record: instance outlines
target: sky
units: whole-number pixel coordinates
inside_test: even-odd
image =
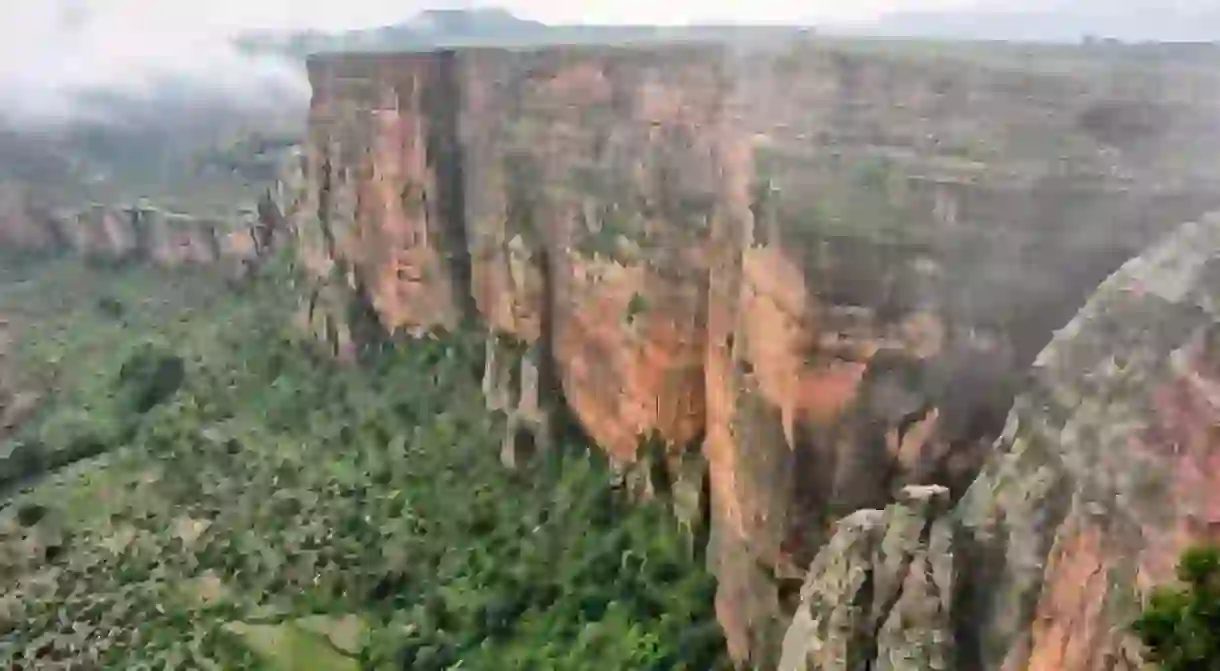
[[[676,24],[699,21],[788,22],[865,19],[887,10],[947,8],[978,0],[827,0],[799,1],[731,0],[508,0],[255,0],[39,0],[6,2],[5,19],[0,25],[0,116],[45,119],[67,118],[84,113],[78,95],[81,91],[102,89],[130,96],[151,95],[168,78],[194,81],[211,92],[245,100],[277,90],[277,95],[306,95],[299,72],[269,59],[256,63],[234,50],[227,38],[236,33],[249,30],[318,28],[336,30],[400,23],[425,9],[500,6],[520,16],[550,23],[647,23]],[[993,3],[1010,0],[980,0]]]
[[[216,93],[242,99],[281,95],[306,95],[298,69],[269,59],[256,63],[234,49],[228,38],[239,31],[320,28],[334,31],[404,22],[425,8],[502,7],[522,17],[550,23],[625,23],[678,24],[694,22],[735,22],[842,23],[871,20],[885,13],[908,11],[1034,9],[1083,5],[1108,6],[1113,2],[1152,3],[1158,7],[1196,3],[1214,3],[1218,0],[426,0],[5,0],[4,21],[0,23],[0,116],[50,117],[80,115],[79,91],[105,89],[131,95],[148,95],[168,78],[194,81]]]
[[[211,0],[199,3],[158,0],[46,0],[27,4],[17,11],[49,14],[86,8],[95,15],[108,15],[128,25],[177,25],[175,29],[193,32],[220,32],[253,28],[296,28],[307,27],[350,28],[400,22],[428,8],[499,6],[520,16],[551,23],[649,23],[672,24],[706,20],[763,22],[868,19],[887,11],[951,8],[984,4],[995,5],[1006,0],[816,0],[664,0],[504,0],[492,2],[442,0],[431,2],[413,0]]]

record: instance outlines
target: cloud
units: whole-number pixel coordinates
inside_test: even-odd
[[[270,56],[251,56],[236,49],[228,39],[229,28],[183,10],[184,3],[155,3],[114,0],[41,0],[6,8],[5,28],[0,28],[0,114],[12,121],[50,123],[97,118],[115,106],[95,104],[97,100],[154,100],[168,91],[207,99],[210,103],[269,108],[307,99],[308,87],[299,65]]]

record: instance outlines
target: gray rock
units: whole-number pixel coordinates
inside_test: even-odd
[[[952,654],[951,604],[953,584],[952,555],[953,528],[948,517],[950,490],[939,486],[904,488],[897,502],[883,510],[861,510],[840,520],[829,543],[817,554],[802,588],[800,605],[784,639],[779,669],[783,671],[948,670]]]

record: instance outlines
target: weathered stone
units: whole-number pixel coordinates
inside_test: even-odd
[[[1173,567],[1180,552],[1193,543],[1220,540],[1220,500],[1209,480],[1220,465],[1220,444],[1213,429],[1220,420],[1214,345],[1220,314],[1220,216],[1185,226],[1111,276],[1036,360],[1030,387],[1018,398],[992,459],[966,494],[955,513],[961,526],[958,559],[965,589],[960,593],[958,655],[960,668],[999,669],[1138,669],[1140,665],[1127,627],[1138,612],[1141,592],[1173,578]]]
[[[949,491],[941,486],[911,487],[901,491],[897,502],[883,510],[860,510],[835,524],[835,533],[815,558],[801,591],[801,602],[784,638],[779,670],[864,671],[874,668],[890,671],[942,670],[950,667],[953,637],[951,614],[952,588],[952,525],[948,517]]]

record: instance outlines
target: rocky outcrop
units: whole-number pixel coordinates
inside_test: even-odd
[[[1091,54],[1067,70],[1053,53],[999,54],[991,61],[946,49],[934,58],[820,41],[743,54],[705,45],[330,55],[309,61],[314,93],[301,193],[291,222],[314,285],[301,318],[346,358],[390,331],[424,331],[476,320],[488,330],[488,405],[507,414],[506,463],[553,442],[553,411],[569,409],[590,436],[622,463],[657,461],[720,581],[716,605],[734,656],[749,666],[772,667],[805,570],[829,537],[834,521],[861,508],[882,509],[904,485],[943,484],[959,497],[985,461],[1028,364],[1105,276],[1174,223],[1220,207],[1220,182],[1209,164],[1219,147],[1220,77],[1194,68]]]
[[[811,44],[775,54],[748,55],[739,60],[731,109],[748,136],[748,223],[727,235],[742,251],[727,250],[712,272],[726,312],[710,326],[709,342],[729,345],[709,350],[707,451],[712,469],[714,555],[721,581],[722,612],[736,655],[774,648],[768,623],[783,621],[790,607],[784,596],[827,537],[826,522],[860,508],[883,508],[896,488],[909,483],[945,483],[959,496],[985,459],[1029,363],[1103,278],[1168,228],[1220,206],[1218,185],[1198,147],[1220,145],[1211,115],[1217,111],[1216,82],[1159,64],[1145,80],[1135,76],[1132,62],[1095,60],[1069,72],[1039,65],[1037,50],[1022,64],[957,59],[948,48],[935,60]],[[1139,133],[1110,132],[1127,116],[1151,119]]]
[[[190,266],[222,266],[234,276],[243,274],[283,240],[275,238],[289,239],[291,235],[281,208],[293,204],[274,200],[273,190],[269,190],[258,210],[238,211],[230,218],[204,217],[166,211],[148,205],[120,206],[93,204],[84,208],[37,208],[22,197],[23,191],[16,183],[0,183],[0,249],[11,253],[68,254],[92,261],[107,262],[144,262],[167,268]]]
[[[834,535],[811,565],[794,619],[784,638],[779,671],[931,671],[951,668],[953,653],[953,624],[951,613],[953,594],[953,524],[948,514],[950,507],[949,490],[938,486],[905,488],[886,510],[860,510],[836,522]]]
[[[959,635],[960,668],[1005,669],[1138,669],[1138,657],[1127,627],[1139,610],[1140,598],[1151,586],[1171,580],[1179,552],[1194,543],[1220,541],[1220,498],[1211,482],[1220,464],[1220,290],[1220,215],[1186,226],[1106,280],[1082,310],[1037,358],[1027,390],[1018,398],[992,459],[959,504],[961,550],[958,554],[965,583],[959,614],[965,631]]]

